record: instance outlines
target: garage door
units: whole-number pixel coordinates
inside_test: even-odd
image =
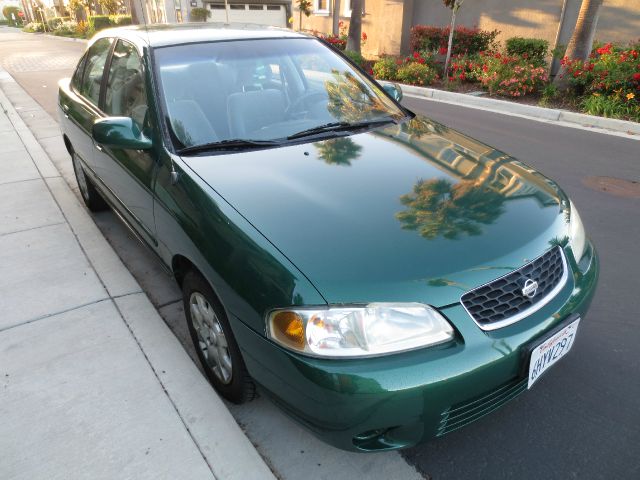
[[[229,22],[250,23],[264,25],[283,27],[287,26],[285,5],[266,5],[244,4],[229,4]],[[225,4],[209,4],[211,15],[208,20],[210,22],[226,22]]]

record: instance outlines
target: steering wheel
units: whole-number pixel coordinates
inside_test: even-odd
[[[311,99],[315,99],[317,101],[326,99],[326,95],[325,92],[314,91],[312,92],[308,92],[303,94],[292,102],[285,110],[285,118],[289,118],[300,117],[304,116],[307,112],[307,110],[302,110],[298,111],[301,106],[311,103]]]

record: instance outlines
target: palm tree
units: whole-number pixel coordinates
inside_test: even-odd
[[[341,0],[333,0],[332,23],[332,32],[334,36],[338,36],[340,32],[339,33],[340,27],[340,8]]]
[[[603,0],[582,0],[581,6],[574,31],[568,44],[565,56],[570,61],[577,60],[586,61],[591,51],[599,15]],[[565,74],[566,68],[562,67],[559,73],[554,80],[554,84],[560,88],[566,89],[568,82]]]
[[[352,8],[349,26],[346,50],[353,51],[359,53],[361,52],[362,19],[362,0],[351,0],[351,8]]]
[[[424,238],[433,239],[439,236],[450,239],[458,239],[462,233],[470,236],[482,234],[482,225],[487,225],[492,223],[503,214],[504,210],[503,206],[504,196],[484,185],[467,180],[454,184],[445,179],[433,179],[428,181],[422,180],[417,182],[411,193],[401,196],[400,201],[407,209],[396,214],[396,218],[401,222],[403,229],[416,230]]]
[[[318,156],[328,164],[333,165],[351,166],[351,161],[357,159],[360,155],[362,147],[354,142],[351,138],[347,137],[331,139],[322,142],[318,142],[314,144],[318,151]]]
[[[381,113],[385,113],[385,106],[377,96],[373,95],[365,85],[356,77],[350,73],[345,73],[342,75],[338,72],[334,72],[334,80],[329,80],[325,81],[325,88],[328,96],[327,109],[333,117],[341,121],[350,122],[357,122],[367,118],[372,118]]]

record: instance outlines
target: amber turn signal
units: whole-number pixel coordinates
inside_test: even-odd
[[[282,311],[274,314],[271,321],[271,335],[280,342],[291,347],[298,349],[303,349],[305,344],[305,340],[303,320],[297,313],[289,311]]]

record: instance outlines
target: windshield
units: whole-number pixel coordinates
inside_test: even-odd
[[[398,120],[406,115],[375,84],[353,68],[331,49],[314,39],[301,38],[297,39],[269,39],[214,42],[164,47],[155,49],[155,58],[169,124],[175,145],[179,149],[222,142],[221,145],[238,144],[245,140],[252,140],[256,146],[271,141],[280,142],[306,136],[327,134],[333,129],[381,122],[385,119]]]

